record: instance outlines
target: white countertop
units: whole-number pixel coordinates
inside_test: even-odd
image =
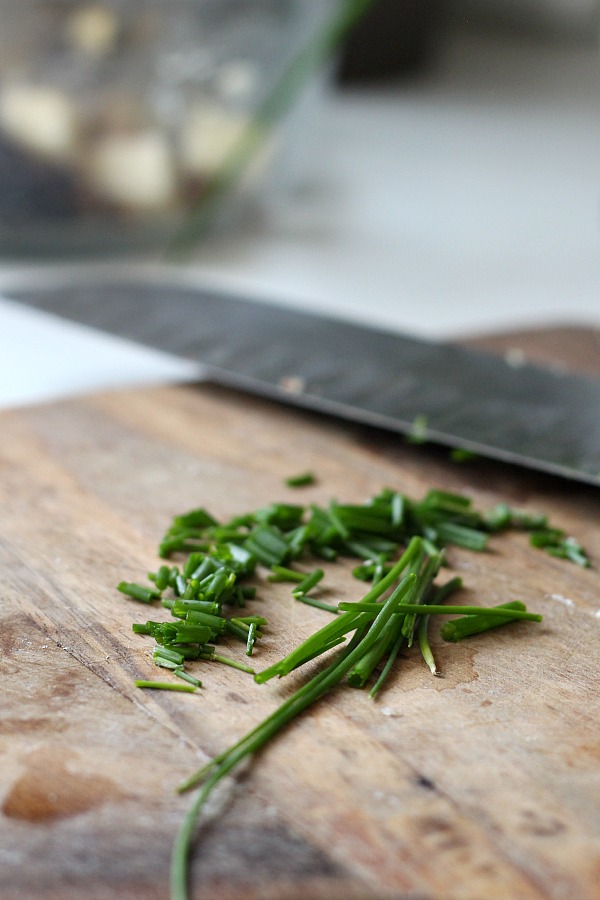
[[[234,235],[216,237],[204,244],[185,267],[185,276],[242,292],[435,338],[562,323],[600,327],[600,73],[597,50],[461,39],[448,43],[434,71],[424,80],[382,88],[326,94],[311,142],[304,143],[303,178],[295,193],[272,206],[271,216]],[[187,363],[25,309],[0,297],[0,406],[18,405],[96,389],[192,378],[194,369]],[[10,296],[10,286],[34,275],[44,280],[46,269],[0,263],[0,291]]]

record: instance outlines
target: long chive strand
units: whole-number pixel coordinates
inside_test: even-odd
[[[428,614],[421,617],[417,632],[418,642],[422,657],[425,662],[434,676],[440,676],[430,644],[428,633],[428,628],[430,619],[430,615]]]
[[[252,752],[308,706],[335,685],[352,667],[377,641],[389,620],[396,610],[398,603],[398,597],[394,592],[382,607],[363,639],[353,647],[348,647],[344,653],[321,673],[315,676],[282,704],[266,719],[231,748],[212,762],[220,762],[239,749],[250,746],[244,753]],[[207,770],[206,765],[182,784],[178,790],[184,791],[194,786]]]
[[[439,587],[433,584],[444,559],[443,545],[452,544],[472,550],[485,550],[490,535],[513,527],[530,531],[532,544],[582,565],[589,564],[582,547],[559,529],[550,527],[545,517],[531,516],[503,505],[483,516],[465,495],[432,489],[418,502],[386,488],[363,505],[332,502],[326,507],[277,503],[220,524],[201,508],[174,518],[159,548],[159,556],[186,555],[179,566],[163,565],[148,577],[151,587],[122,581],[117,589],[131,599],[168,608],[175,621],[134,624],[133,632],[154,637],[153,662],[188,684],[139,680],[140,686],[192,693],[201,683],[182,668],[186,659],[210,659],[251,673],[257,683],[280,677],[336,649],[322,667],[276,709],[237,742],[202,766],[177,788],[180,792],[199,788],[174,844],[171,865],[171,900],[188,900],[188,863],[199,814],[215,786],[245,758],[259,751],[274,737],[345,678],[353,686],[362,688],[383,665],[369,693],[373,699],[384,685],[403,646],[418,642],[422,657],[434,675],[438,673],[428,634],[431,615],[463,616],[443,623],[439,636],[452,642],[518,620],[541,621],[542,616],[528,612],[518,600],[498,607],[446,606],[447,597],[462,585],[458,577]],[[248,664],[220,655],[213,645],[224,635],[242,641],[248,658],[261,635],[262,617],[225,617],[222,606],[241,607],[257,592],[242,581],[253,574],[258,564],[272,569],[266,581],[292,581],[292,595],[300,601],[329,611],[335,617],[281,660],[256,674]],[[332,561],[343,556],[362,560],[352,574],[372,585],[360,602],[330,605],[308,594],[323,579],[323,570],[299,571],[291,567],[309,557]],[[350,6],[366,8],[372,0],[352,0]],[[405,548],[397,562],[392,562],[403,544]]]
[[[399,607],[399,612],[414,612],[418,614],[451,615],[484,616],[504,618],[510,613],[511,618],[528,621],[542,622],[542,615],[511,608],[508,614],[506,608],[496,607],[484,607],[456,606],[413,604],[401,603]],[[377,609],[377,604],[364,604],[360,601],[356,603],[338,603],[338,608],[347,612],[350,607],[369,613]]]
[[[405,640],[404,634],[400,633],[391,649],[387,660],[378,678],[369,693],[370,698],[374,698],[385,682],[401,648]]]

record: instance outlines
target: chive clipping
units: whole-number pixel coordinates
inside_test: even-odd
[[[482,633],[525,617],[524,615],[516,615],[526,613],[526,607],[522,602],[512,601],[495,607],[493,613],[489,610],[482,610],[478,613],[463,616],[445,623],[440,627],[440,635],[445,641],[457,642],[467,637]],[[502,610],[511,612],[505,615],[499,614]],[[541,616],[534,619],[536,621],[541,621]]]
[[[322,568],[318,568],[304,578],[292,591],[292,595],[297,598],[306,594],[320,582],[323,578],[325,573]]]
[[[528,532],[531,545],[578,565],[590,565],[583,546],[539,515],[500,504],[482,514],[466,495],[432,489],[417,501],[387,487],[364,503],[330,502],[328,506],[275,503],[220,523],[202,507],[174,518],[159,545],[158,556],[166,561],[148,575],[149,586],[123,581],[117,587],[123,595],[156,608],[157,620],[134,623],[131,630],[143,640],[153,639],[152,660],[175,681],[136,681],[140,687],[194,693],[202,683],[191,669],[216,662],[251,676],[257,684],[284,677],[317,659],[323,666],[265,720],[188,779],[179,789],[200,788],[174,845],[172,861],[172,897],[181,900],[187,896],[187,861],[197,815],[215,785],[243,759],[261,748],[294,718],[343,682],[376,698],[388,683],[400,658],[415,642],[426,665],[434,675],[440,675],[429,638],[433,618],[439,615],[458,616],[441,624],[440,637],[452,643],[513,622],[541,622],[541,615],[530,612],[518,600],[495,607],[451,605],[446,600],[462,586],[458,577],[437,585],[438,574],[446,564],[447,546],[484,553],[493,537],[510,529]],[[289,582],[293,598],[329,614],[322,627],[277,662],[260,668],[260,648],[267,621],[262,615],[248,614],[245,608],[271,581]],[[314,560],[333,562],[353,559],[352,575],[366,586],[359,601],[324,602],[318,594],[328,575],[325,566],[314,567]]]
[[[172,682],[162,682],[150,680],[138,680],[135,681],[135,687],[142,688],[164,690],[168,691],[192,693],[197,690],[197,685],[189,684],[180,684]]]
[[[288,487],[297,488],[313,485],[316,481],[314,473],[309,471],[288,477],[285,481],[285,483]]]
[[[161,590],[145,587],[136,583],[122,581],[116,586],[120,592],[133,599],[146,604],[150,604],[161,597]]]
[[[479,456],[473,451],[462,447],[452,448],[450,455],[450,460],[456,463],[463,463],[475,460]]]

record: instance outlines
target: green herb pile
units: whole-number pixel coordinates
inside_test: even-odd
[[[491,535],[510,529],[529,531],[531,544],[582,566],[590,565],[582,547],[539,515],[532,516],[501,503],[485,514],[475,510],[469,497],[434,489],[416,501],[388,488],[363,504],[341,504],[333,500],[328,506],[276,503],[220,524],[203,508],[175,517],[159,545],[160,558],[179,557],[179,564],[164,564],[149,575],[150,587],[122,581],[118,590],[144,605],[160,603],[172,613],[170,622],[151,620],[133,625],[133,631],[154,638],[153,660],[157,666],[170,671],[183,682],[137,681],[137,686],[194,692],[202,682],[188,670],[190,661],[203,660],[224,663],[253,675],[257,684],[287,674],[330,651],[325,664],[263,722],[189,778],[178,790],[201,786],[175,843],[172,865],[172,898],[187,898],[187,862],[198,814],[214,786],[243,759],[259,750],[285,726],[343,680],[356,689],[369,685],[371,698],[381,690],[401,649],[416,644],[433,675],[438,673],[427,633],[431,615],[459,615],[443,624],[440,633],[445,641],[455,641],[522,619],[541,622],[541,616],[529,612],[516,600],[494,607],[449,606],[445,600],[462,585],[458,577],[439,584],[435,580],[445,564],[445,547],[453,545],[479,552],[485,550]],[[331,613],[325,625],[280,661],[257,673],[248,663],[267,623],[265,617],[246,613],[246,605],[256,596],[256,582],[290,581],[294,598]],[[346,559],[354,560],[353,576],[371,585],[360,601],[329,604],[318,598],[325,572],[317,563]],[[223,640],[241,642],[247,658],[244,663],[217,650]],[[289,487],[312,484],[310,472],[287,480]]]

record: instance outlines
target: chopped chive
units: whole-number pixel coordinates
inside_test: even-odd
[[[170,576],[170,568],[165,565],[161,565],[156,573],[148,573],[149,580],[154,581],[158,590],[161,591],[165,590],[169,586]]]
[[[389,653],[388,658],[378,678],[369,693],[371,698],[374,698],[380,690],[385,682],[394,663],[405,639],[403,634],[399,634]]]
[[[450,455],[451,462],[460,463],[468,462],[478,458],[478,454],[471,450],[462,447],[458,447],[451,450]]]
[[[417,580],[412,591],[408,594],[409,600],[403,601],[405,616],[400,632],[407,638],[408,648],[412,646],[417,617],[417,613],[413,611],[409,612],[406,608],[406,603],[411,601],[420,608],[427,598],[428,593],[441,565],[443,557],[442,552],[435,553],[431,556],[426,556],[427,551],[424,545],[423,550],[424,559],[420,560],[417,572]]]
[[[148,680],[135,680],[135,686],[139,688],[146,688],[189,693],[195,692],[198,687],[190,684],[186,685],[168,682],[163,682]]]
[[[255,512],[254,516],[257,522],[265,524],[271,525],[282,531],[287,531],[300,526],[304,511],[304,507],[298,504],[282,503],[273,503],[266,507]]]
[[[248,635],[250,626],[240,622],[237,622],[233,619],[228,619],[225,632],[231,635],[245,644],[247,643]]]
[[[428,634],[428,628],[430,616],[426,614],[421,617],[418,627],[418,643],[423,659],[434,676],[439,676],[440,672],[438,671],[434,656],[430,644]]]
[[[282,564],[289,558],[290,552],[289,546],[283,535],[275,525],[263,524],[255,527],[245,541],[245,546],[260,562],[269,567]]]
[[[499,607],[450,606],[429,604],[425,605],[417,604],[400,603],[398,607],[400,611],[409,613],[443,615],[444,614],[455,614],[469,616],[488,616],[494,618],[507,616]],[[375,614],[380,606],[375,603],[358,601],[360,602],[342,602],[338,604],[338,609],[345,611],[360,611]],[[510,615],[516,619],[540,622],[544,619],[541,615],[515,609]]]
[[[300,595],[305,595],[322,580],[324,576],[324,571],[319,568],[303,578],[296,588],[292,590],[292,595],[297,598]]]
[[[301,592],[293,592],[294,599],[305,604],[334,614],[339,614],[339,610],[337,607],[309,596]]]
[[[255,675],[255,681],[261,683],[273,677],[287,674],[319,654],[321,646],[327,646],[330,640],[337,639],[351,631],[358,631],[363,625],[368,623],[368,617],[362,614],[362,610],[352,609],[347,614],[339,616],[324,626],[314,635],[305,641],[283,659]],[[419,538],[414,538],[405,552],[385,578],[371,588],[364,597],[370,612],[374,609],[373,618],[381,608],[381,604],[371,602],[381,597],[391,586],[413,559],[422,543]]]
[[[246,656],[252,656],[254,646],[257,634],[257,624],[254,622],[250,624],[248,629],[248,633],[246,645]]]
[[[332,501],[328,506],[275,503],[220,523],[202,508],[174,518],[159,546],[159,555],[183,554],[179,566],[165,564],[147,575],[152,587],[121,581],[119,591],[145,604],[158,600],[172,614],[169,622],[134,623],[132,632],[156,639],[152,660],[186,683],[143,682],[143,686],[192,692],[202,683],[183,669],[186,660],[201,659],[219,662],[252,675],[258,684],[283,676],[336,649],[331,662],[286,701],[274,714],[189,779],[183,788],[205,782],[176,848],[179,889],[182,885],[182,849],[195,815],[213,787],[239,760],[258,749],[287,723],[342,680],[360,689],[373,679],[369,694],[374,698],[388,679],[402,647],[418,639],[421,654],[433,674],[438,674],[427,631],[431,615],[459,615],[441,626],[441,637],[452,642],[517,620],[542,621],[517,601],[490,608],[446,605],[446,598],[462,584],[454,577],[440,587],[434,583],[440,568],[445,563],[443,547],[450,544],[474,551],[486,550],[491,536],[511,528],[530,532],[531,545],[584,567],[590,564],[582,545],[542,517],[499,504],[487,513],[480,513],[465,494],[433,489],[415,501],[390,488],[385,488],[363,504]],[[249,658],[266,622],[263,617],[236,615],[256,593],[256,586],[247,583],[259,563],[269,569],[266,581],[290,581],[293,596],[301,602],[327,611],[336,616],[282,659],[257,674],[251,666],[220,654],[215,646],[223,637],[241,641]],[[334,560],[357,559],[354,576],[372,584],[361,601],[331,605],[309,595],[323,578],[323,570],[297,571],[295,565],[310,569],[315,559]],[[313,474],[306,472],[287,480],[290,487],[313,483]],[[427,422],[417,416],[414,432],[418,440],[427,437]]]
[[[178,573],[174,579],[173,589],[177,597],[181,597],[185,594],[187,586],[187,582],[183,575]]]
[[[299,583],[304,581],[306,574],[297,570],[275,564],[271,568],[272,574],[267,577],[268,582],[295,582]]]
[[[371,581],[375,584],[386,574],[390,571],[392,564],[387,562],[380,556],[373,560],[368,560],[363,564],[353,569],[352,573],[355,578],[365,581]]]
[[[200,533],[196,530],[189,529],[173,535],[165,536],[159,547],[159,557],[166,558],[177,552],[185,552],[198,551],[208,549],[208,544],[200,538]]]
[[[547,529],[533,531],[530,536],[530,543],[535,547],[544,549],[550,555],[560,558],[568,559],[573,562],[582,567],[589,567],[590,563],[588,558],[582,546],[573,537],[566,537],[564,531],[554,528],[545,528]]]
[[[363,688],[382,659],[390,650],[399,637],[403,637],[399,631],[402,619],[397,614],[389,618],[378,640],[357,662],[348,674],[347,679],[349,686],[356,688]],[[396,590],[404,592],[408,587],[401,582]]]
[[[391,521],[392,524],[395,528],[403,524],[406,505],[404,496],[396,492],[392,495],[390,507]]]
[[[173,670],[173,674],[174,674],[181,679],[198,688],[202,686],[202,682],[187,672],[186,672],[182,666]]]
[[[495,607],[496,613],[493,617],[489,615],[490,610],[485,610],[484,614],[467,616],[444,623],[441,627],[440,634],[445,641],[456,642],[466,637],[482,633],[488,630],[516,621],[518,613],[525,613],[526,609],[525,605],[519,601],[512,601]],[[498,611],[507,611],[511,611],[509,615],[498,615]],[[541,620],[540,616],[537,621]]]
[[[203,529],[210,526],[214,526],[218,524],[214,517],[203,508],[198,508],[189,511],[185,514],[174,517],[171,527],[179,528],[192,528]]]
[[[168,669],[173,671],[181,665],[180,663],[168,660],[163,658],[159,656],[153,656],[153,660],[155,665],[162,668]]]
[[[429,614],[425,614],[420,619],[418,626],[418,641],[420,650],[424,661],[427,665],[434,676],[440,676],[429,640],[428,630],[430,618]],[[438,605],[442,605],[444,600],[453,593],[462,587],[462,580],[458,575],[431,592],[431,596],[426,598],[425,605],[433,604]]]
[[[163,662],[171,663],[177,666],[181,666],[184,662],[184,653],[160,646],[154,649],[153,656],[154,661],[161,665]]]
[[[229,621],[238,622],[247,625],[254,623],[259,626],[268,624],[268,620],[266,618],[256,615],[250,615],[252,616],[238,617],[233,618]]]
[[[200,652],[200,658],[221,663],[244,672],[254,675],[255,673],[253,668],[243,663],[228,657],[218,654],[212,650],[205,650]]]
[[[129,597],[139,602],[149,604],[161,597],[161,591],[156,588],[149,588],[135,583],[122,581],[116,586],[119,591]]]
[[[173,603],[171,610],[173,616],[180,617],[185,617],[191,611],[196,611],[216,615],[220,612],[220,606],[217,602],[209,600],[193,600],[177,598]]]
[[[313,485],[317,481],[313,472],[308,471],[295,475],[291,476],[285,479],[285,484],[289,487],[295,488]]]
[[[485,550],[488,544],[488,536],[484,531],[476,529],[457,523],[449,521],[443,521],[434,526],[438,537],[443,543],[451,543],[457,546],[474,551],[481,551]]]
[[[332,500],[326,513],[332,525],[335,532],[345,539],[350,538],[350,531],[349,529],[338,514],[337,508],[338,504]]]

